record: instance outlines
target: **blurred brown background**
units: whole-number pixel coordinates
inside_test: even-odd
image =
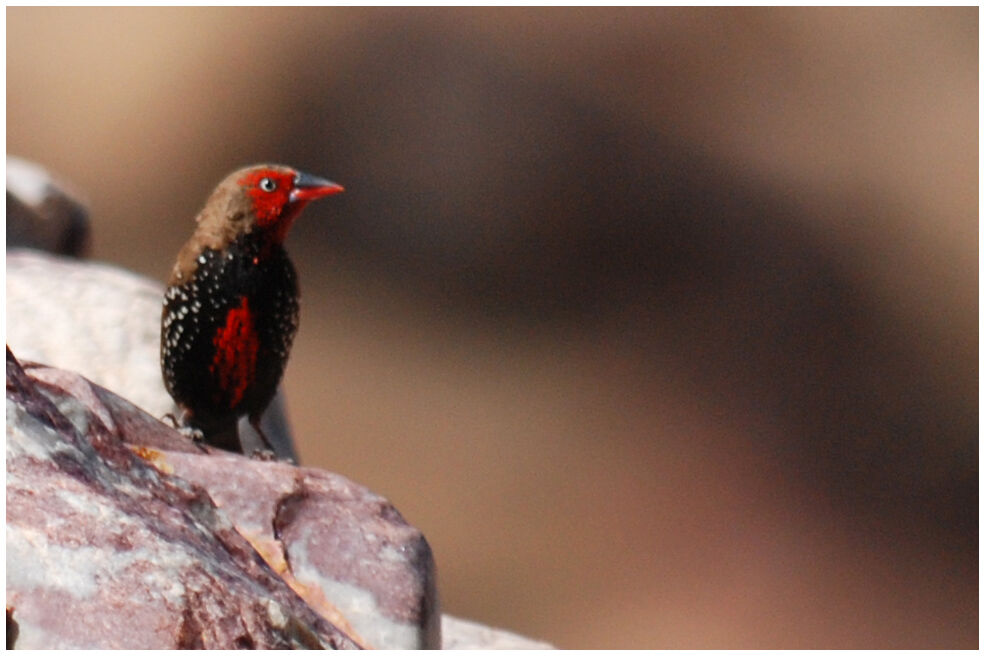
[[[207,193],[232,168],[266,159],[288,163],[344,183],[347,193],[309,208],[288,241],[304,288],[301,330],[286,377],[289,407],[304,462],[337,470],[387,496],[428,536],[437,557],[444,610],[571,647],[976,647],[978,640],[977,248],[978,228],[978,8],[953,9],[235,9],[7,9],[7,152],[38,161],[77,184],[92,200],[94,256],[163,280]]]

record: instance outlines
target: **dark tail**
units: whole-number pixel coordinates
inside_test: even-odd
[[[225,450],[238,453],[243,453],[236,420],[235,419],[231,422],[207,427],[199,427],[202,431],[204,436],[203,441],[209,445]]]

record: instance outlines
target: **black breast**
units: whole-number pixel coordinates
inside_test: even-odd
[[[162,316],[161,364],[166,387],[176,402],[190,411],[197,424],[225,421],[247,413],[259,416],[272,398],[282,375],[298,324],[298,290],[295,270],[282,246],[262,243],[255,235],[241,236],[225,250],[205,249],[197,258],[197,266],[191,279],[167,288]],[[232,340],[230,327],[241,328],[248,312],[251,335]],[[231,320],[230,312],[240,313]]]

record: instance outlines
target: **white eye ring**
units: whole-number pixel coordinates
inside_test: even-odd
[[[257,186],[262,190],[266,192],[274,192],[277,188],[277,183],[273,179],[265,177],[260,180]]]

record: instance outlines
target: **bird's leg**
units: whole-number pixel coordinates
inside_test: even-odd
[[[190,426],[186,426],[178,429],[179,433],[190,439],[196,447],[198,447],[203,453],[208,453],[204,434],[200,429]]]
[[[199,429],[188,424],[188,414],[186,410],[181,410],[180,415],[176,417],[173,413],[166,413],[161,420],[168,420],[174,429],[179,433],[192,441],[198,448],[204,452],[208,451],[205,446],[204,433]]]
[[[251,458],[259,460],[269,461],[278,460],[273,447],[260,425],[260,418],[252,415],[248,418],[250,424],[260,437],[265,447],[264,449],[255,450],[251,455]]]

